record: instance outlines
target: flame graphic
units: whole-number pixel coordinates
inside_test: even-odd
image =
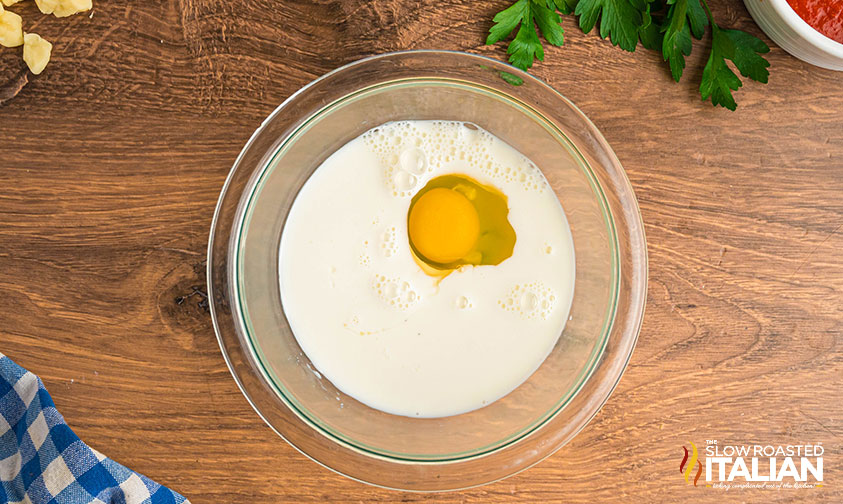
[[[696,464],[697,468],[697,471],[693,479],[694,486],[697,486],[697,484],[702,472],[702,466],[698,456],[698,450],[696,446],[693,442],[688,442],[692,447],[689,461],[689,450],[683,445],[684,456],[680,464],[680,473],[684,473],[684,478],[686,482],[690,482],[689,480],[692,470]]]

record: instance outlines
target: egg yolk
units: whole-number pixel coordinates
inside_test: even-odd
[[[408,237],[415,260],[425,272],[433,276],[445,276],[462,265],[496,265],[512,255],[516,237],[515,232],[508,220],[507,196],[492,186],[484,185],[467,176],[459,174],[451,174],[433,178],[412,199],[408,213]]]
[[[421,256],[435,263],[450,263],[461,259],[471,251],[479,236],[479,217],[473,205],[464,195],[452,189],[444,188],[436,188],[424,193],[416,202],[409,214],[408,229],[411,242]]]

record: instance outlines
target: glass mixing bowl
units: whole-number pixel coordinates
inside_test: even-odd
[[[412,51],[376,56],[352,63],[321,77],[292,95],[263,122],[237,158],[221,193],[211,229],[207,273],[212,316],[223,355],[237,383],[256,411],[277,433],[310,458],[346,476],[383,487],[420,491],[451,490],[484,484],[513,474],[542,460],[570,440],[598,411],[619,381],[633,350],[642,320],[646,294],[647,258],[643,227],[636,199],[619,161],[593,124],[568,100],[536,78],[504,64],[480,56],[446,51]],[[305,181],[328,155],[365,131],[387,121],[432,119],[470,122],[484,128],[525,154],[543,171],[565,211],[572,232],[576,259],[576,275],[571,317],[550,355],[531,377],[508,395],[481,409],[445,418],[411,418],[383,413],[346,396],[320,374],[300,348],[287,322],[280,298],[278,274],[280,238],[290,206]]]

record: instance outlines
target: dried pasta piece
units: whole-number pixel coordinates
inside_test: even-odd
[[[22,18],[18,15],[10,11],[4,10],[0,5],[0,45],[8,47],[16,47],[23,44]]]
[[[52,44],[41,37],[40,35],[32,33],[24,33],[24,40],[23,58],[32,73],[36,75],[40,74],[48,64],[51,54]]]

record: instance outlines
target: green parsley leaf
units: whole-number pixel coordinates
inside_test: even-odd
[[[546,40],[554,45],[562,45],[564,41],[561,24],[561,18],[555,11],[556,5],[553,0],[519,0],[508,8],[498,13],[492,20],[496,23],[490,28],[486,43],[493,44],[507,37],[520,25],[516,35],[510,43],[507,51],[510,56],[509,61],[518,68],[525,70],[532,66],[534,59],[544,60],[544,53],[541,41],[537,34],[535,24],[537,24]],[[563,2],[569,0],[558,0]]]
[[[639,31],[639,38],[642,45],[647,49],[661,51],[663,36],[660,27],[660,20],[654,19],[651,13],[651,8],[652,4],[648,4],[646,9],[642,15],[643,23]]]
[[[687,14],[690,25],[691,32],[696,39],[701,40],[705,32],[705,29],[708,25],[708,21],[706,13],[699,0],[686,0],[687,4]]]
[[[576,7],[579,0],[552,0],[548,2],[548,7],[551,7],[551,1],[555,5],[556,9],[565,14],[570,14],[574,13]]]
[[[713,105],[720,105],[734,111],[737,105],[730,91],[738,89],[742,84],[740,80],[728,67],[726,63],[727,53],[734,52],[730,39],[722,35],[717,27],[713,25],[712,30],[713,39],[712,46],[708,61],[704,69],[700,89],[701,97],[704,101],[710,97]]]
[[[662,52],[664,60],[668,62],[670,67],[672,76],[678,83],[685,67],[685,56],[690,55],[692,48],[691,32],[687,20],[688,0],[668,0],[669,7],[663,28],[663,37]]]
[[[727,65],[726,60],[731,60],[743,76],[763,83],[767,83],[769,62],[759,55],[770,51],[769,47],[760,39],[739,30],[723,30],[712,23],[712,46],[708,61],[704,69],[700,89],[702,99],[706,101],[710,96],[713,105],[720,105],[734,111],[737,106],[731,92],[739,89],[743,84]]]
[[[533,11],[535,20],[545,39],[550,43],[556,46],[560,46],[564,44],[563,31],[560,25],[561,21],[561,17],[553,10],[553,6],[549,7],[540,5],[534,5]]]
[[[700,40],[703,35],[708,22],[706,14],[699,0],[667,0],[668,10],[662,30],[664,35],[662,47],[663,59],[668,62],[670,67],[672,76],[678,83],[685,67],[685,56],[690,55],[692,48],[691,35]]]
[[[735,48],[735,52],[730,58],[742,75],[758,82],[764,83],[768,83],[769,72],[768,68],[771,64],[759,54],[769,53],[770,49],[763,41],[756,37],[740,30],[720,29],[720,33],[725,34],[733,43]]]
[[[644,23],[643,12],[648,1],[644,0],[579,0],[575,10],[575,15],[579,16],[579,26],[586,33],[592,30],[600,17],[600,36],[605,39],[609,37],[613,45],[618,46],[627,51],[633,52],[638,44],[639,36],[639,29]]]
[[[510,55],[510,62],[516,67],[525,70],[532,66],[534,59],[544,60],[544,53],[542,45],[533,25],[532,16],[527,15],[522,23],[514,39],[511,41],[507,51]]]
[[[519,0],[505,10],[501,11],[494,16],[493,20],[495,24],[490,28],[486,42],[487,46],[493,44],[505,38],[522,22],[525,12],[529,13],[529,0]]]

